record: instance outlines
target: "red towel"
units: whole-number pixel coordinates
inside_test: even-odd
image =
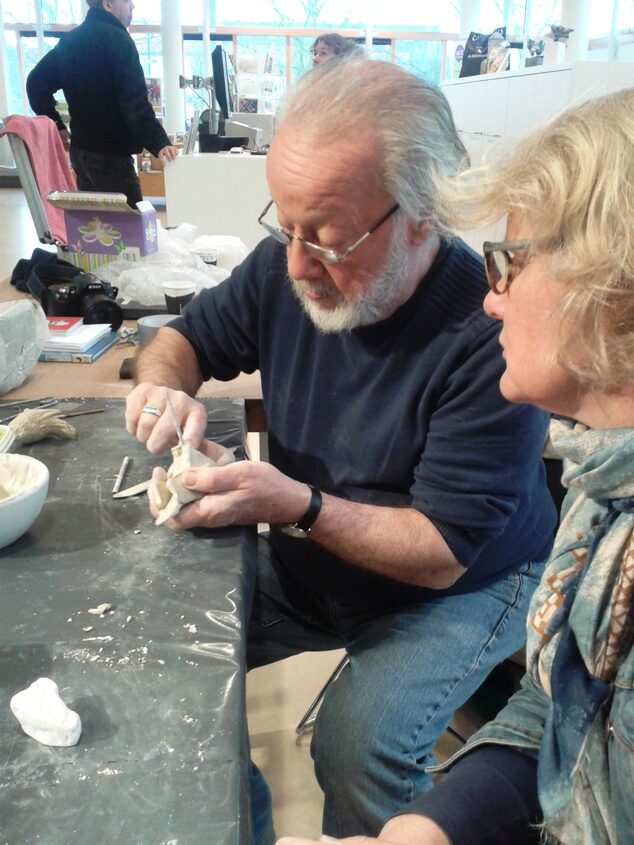
[[[77,191],[74,175],[70,168],[65,150],[56,125],[51,119],[45,116],[28,117],[23,115],[10,115],[4,119],[4,129],[0,132],[0,136],[10,132],[19,136],[24,142],[26,147],[51,233],[59,244],[65,244],[67,240],[64,213],[61,209],[56,208],[47,201],[48,194],[52,191]]]

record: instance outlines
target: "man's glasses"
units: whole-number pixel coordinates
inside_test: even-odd
[[[513,280],[525,266],[525,260],[518,259],[515,253],[527,249],[530,244],[530,240],[516,240],[518,241],[484,242],[483,247],[486,275],[491,290],[497,294],[502,294],[508,290]]]
[[[273,203],[271,199],[261,214],[258,218],[258,223],[279,242],[288,247],[296,239],[311,256],[326,264],[339,264],[354,250],[372,234],[400,208],[398,203],[391,207],[381,218],[378,222],[352,244],[341,252],[314,243],[292,234],[281,228],[267,223],[263,219]]]

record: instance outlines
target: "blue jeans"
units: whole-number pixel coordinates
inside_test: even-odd
[[[282,587],[270,562],[272,552],[265,538],[260,539],[258,581],[248,640],[249,669],[304,651],[346,648],[350,661],[327,692],[316,719],[311,748],[317,779],[324,793],[323,832],[336,838],[360,834],[376,836],[385,821],[432,785],[424,767],[434,764],[433,747],[450,722],[453,714],[478,688],[493,668],[523,646],[528,603],[544,568],[540,563],[528,563],[478,592],[449,596],[437,595],[422,603],[366,617],[359,608],[345,608],[323,598],[311,609],[305,593],[294,597],[286,584]],[[253,766],[251,782],[255,845],[268,845],[275,840],[270,815],[270,797],[260,774]]]

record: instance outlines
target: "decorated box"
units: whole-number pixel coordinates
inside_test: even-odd
[[[127,203],[125,195],[117,193],[64,192],[58,191],[49,194],[48,201],[56,207],[63,209],[67,235],[67,245],[64,251],[64,259],[87,271],[93,271],[102,264],[120,258],[133,261],[158,250],[156,211],[149,201],[140,201],[134,210]]]

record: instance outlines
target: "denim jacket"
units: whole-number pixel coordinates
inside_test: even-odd
[[[568,421],[552,420],[551,443],[564,460],[564,484],[569,488],[555,545],[541,582],[531,600],[527,626],[527,671],[520,689],[495,719],[480,729],[460,752],[439,769],[449,768],[458,758],[480,744],[496,743],[514,746],[538,758],[538,791],[544,817],[545,840],[570,845],[634,845],[634,659],[633,636],[634,608],[634,429],[590,430]]]

